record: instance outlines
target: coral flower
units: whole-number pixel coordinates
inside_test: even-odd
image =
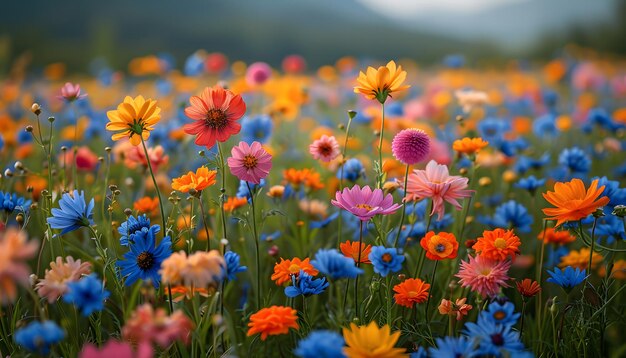
[[[261,180],[267,176],[272,166],[272,156],[265,151],[259,142],[255,141],[250,145],[242,140],[238,145],[233,147],[231,151],[232,157],[227,158],[227,162],[232,174],[241,180],[256,184],[260,184]]]
[[[209,251],[197,251],[187,257],[187,263],[183,270],[180,274],[185,285],[195,287],[202,287],[213,286],[220,282],[225,273],[226,267],[226,263],[220,252],[216,250]]]
[[[278,306],[270,306],[272,307],[262,309],[250,316],[250,321],[248,324],[249,329],[246,336],[251,336],[261,332],[261,340],[266,340],[268,335],[276,335],[287,334],[290,328],[298,330],[299,326],[297,322],[298,319],[296,310],[290,307]]]
[[[72,162],[75,158],[75,163],[77,171],[83,171],[87,172],[95,170],[98,164],[98,156],[88,147],[83,146],[78,148],[76,155],[71,151],[66,151],[61,155],[59,160],[64,163],[65,166],[68,167],[73,166]]]
[[[85,98],[88,94],[81,94],[80,84],[73,84],[67,81],[61,89],[61,95],[56,97],[59,99],[64,100],[68,102],[71,102]]]
[[[426,283],[420,279],[409,278],[393,287],[395,302],[399,305],[406,307],[411,308],[416,304],[423,303],[428,299],[430,284]]]
[[[347,257],[352,258],[356,263],[359,259],[359,247],[361,250],[359,263],[367,264],[371,264],[371,261],[369,259],[369,255],[371,252],[371,245],[366,245],[362,242],[360,245],[358,241],[350,242],[349,240],[345,242],[340,244],[340,249],[343,255]]]
[[[420,245],[426,252],[426,257],[431,260],[439,260],[456,258],[459,245],[454,234],[450,233],[442,232],[435,234],[434,231],[430,231],[420,241]]]
[[[137,165],[141,165],[144,169],[148,169],[148,162],[143,148],[132,146],[130,148],[126,148],[124,155],[124,164],[133,170]],[[158,171],[159,166],[166,165],[169,161],[169,156],[164,153],[164,149],[160,144],[155,147],[147,147],[148,157],[153,170]]]
[[[122,329],[122,336],[125,340],[140,344],[147,343],[157,343],[161,348],[165,349],[177,340],[186,344],[189,342],[194,325],[191,321],[182,311],[178,310],[169,315],[166,312],[163,308],[154,309],[151,305],[147,303],[138,307],[127,321]]]
[[[291,275],[298,275],[301,270],[312,276],[316,276],[319,272],[310,262],[309,258],[302,260],[297,257],[290,260],[286,260],[282,258],[280,262],[275,264],[274,268],[274,272],[271,277],[271,278],[277,285],[281,285],[286,282],[291,281]]]
[[[453,148],[456,152],[461,153],[468,155],[476,154],[482,149],[488,145],[489,143],[481,138],[470,138],[466,137],[461,139],[453,141]]]
[[[133,209],[140,213],[151,215],[156,215],[158,211],[159,206],[159,202],[158,198],[154,197],[145,196],[135,201],[133,205]]]
[[[296,189],[303,185],[307,188],[314,190],[321,189],[325,187],[320,178],[320,173],[315,172],[313,169],[306,168],[304,169],[298,169],[290,168],[283,171],[283,178]]]
[[[194,123],[184,125],[184,132],[191,135],[196,135],[195,144],[212,148],[216,142],[224,142],[232,135],[239,133],[241,129],[241,124],[237,122],[244,114],[246,110],[246,106],[241,96],[218,86],[211,88],[205,88],[203,92],[198,96],[192,96],[190,99],[191,106],[186,108],[184,112]]]
[[[391,194],[384,195],[381,189],[372,190],[369,186],[360,187],[358,184],[350,188],[346,188],[342,191],[337,191],[335,200],[330,200],[332,204],[351,213],[357,217],[362,221],[367,221],[377,214],[384,215],[392,214],[400,208],[400,205],[393,203],[393,198]]]
[[[395,158],[406,165],[411,165],[419,163],[426,158],[430,150],[430,138],[422,129],[410,128],[401,131],[395,135],[392,141],[392,152]]]
[[[509,280],[508,271],[512,263],[506,261],[498,262],[484,258],[480,256],[475,257],[469,256],[469,261],[462,261],[459,273],[454,276],[460,278],[459,282],[464,287],[470,287],[471,290],[480,294],[483,298],[490,297],[497,295],[501,287],[510,287],[506,282]]]
[[[323,136],[315,141],[309,146],[309,151],[313,158],[317,160],[321,160],[323,162],[329,162],[339,156],[340,152],[340,148],[338,143],[334,136],[321,135]]]
[[[110,122],[106,123],[106,129],[115,132],[112,137],[112,140],[116,141],[124,138],[128,138],[131,144],[135,146],[139,145],[142,140],[147,140],[155,126],[161,119],[160,113],[161,109],[156,105],[156,101],[149,99],[145,100],[142,96],[138,96],[133,99],[129,96],[126,96],[123,103],[119,104],[116,110],[108,111],[107,116]]]
[[[83,275],[87,275],[91,273],[91,263],[87,262],[81,262],[81,259],[75,260],[72,256],[67,256],[64,263],[62,257],[57,257],[56,260],[50,263],[50,270],[46,269],[44,278],[37,283],[36,288],[40,297],[47,299],[49,303],[53,303],[55,301],[67,291],[67,283],[78,281]]]
[[[377,69],[370,67],[367,68],[366,73],[360,72],[357,81],[359,85],[354,87],[354,93],[360,93],[370,100],[375,99],[382,103],[395,92],[400,92],[411,87],[408,85],[403,85],[407,75],[406,71],[403,71],[401,66],[396,66],[395,61],[391,61],[385,66],[381,66]]]
[[[565,222],[572,221],[577,221],[585,218],[599,208],[608,204],[610,200],[607,196],[600,197],[604,190],[605,186],[598,187],[598,179],[594,180],[590,185],[589,189],[585,189],[584,183],[579,178],[575,178],[566,183],[561,182],[557,182],[554,187],[554,191],[542,194],[545,199],[556,208],[542,208],[545,215],[549,216],[549,220],[557,220],[557,227]]]
[[[172,189],[182,192],[187,193],[191,188],[199,192],[216,183],[216,170],[210,170],[203,166],[198,168],[195,173],[190,171],[186,174],[172,180]]]
[[[358,326],[352,322],[349,328],[343,328],[343,334],[347,347],[344,348],[344,354],[350,358],[393,358],[408,357],[404,348],[393,348],[400,337],[400,330],[392,334],[389,325],[379,328],[376,322],[372,321],[366,326]]]
[[[470,197],[473,191],[466,189],[468,185],[468,179],[463,177],[449,175],[449,171],[447,166],[438,164],[432,160],[427,165],[425,170],[414,170],[408,177],[407,191],[405,200],[407,201],[428,198],[432,199],[432,211],[430,215],[438,214],[438,220],[442,219],[444,215],[444,201],[452,204],[457,210],[461,210],[463,206],[456,200],[458,199]]]
[[[239,197],[231,196],[233,197],[228,197],[225,203],[224,204],[224,210],[228,212],[232,212],[236,209],[240,207],[245,206],[248,202],[246,197],[241,198]]]
[[[530,279],[527,278],[521,281],[517,282],[516,283],[516,287],[518,292],[523,296],[527,298],[530,298],[534,296],[540,291],[541,291],[541,288],[537,281],[534,281]]]
[[[545,231],[541,231],[537,237],[539,240],[543,240],[546,245],[550,243],[555,244],[560,244],[562,245],[570,243],[576,240],[576,236],[572,235],[568,230],[564,230],[558,231],[553,228],[547,228]]]
[[[17,297],[17,283],[27,287],[29,280],[30,270],[27,264],[26,260],[31,259],[37,251],[39,245],[34,241],[28,241],[25,232],[11,227],[0,232],[0,305],[4,305],[8,303],[12,303]]]
[[[491,231],[484,231],[483,236],[478,238],[476,243],[471,247],[476,251],[478,255],[487,259],[498,261],[502,261],[509,257],[513,260],[516,255],[520,253],[519,248],[521,242],[511,229],[506,231],[500,228],[498,228]]]
[[[457,299],[454,303],[450,300],[444,299],[443,298],[438,308],[440,314],[447,315],[456,316],[456,320],[459,321],[465,316],[466,316],[473,307],[472,305],[466,304],[466,297],[461,299]]]
[[[570,251],[566,256],[561,257],[561,262],[558,266],[562,268],[569,266],[583,270],[591,271],[589,267],[590,248],[582,248],[578,251],[574,250]],[[603,260],[603,256],[597,252],[593,252],[591,265],[592,265],[591,269],[595,269]]]

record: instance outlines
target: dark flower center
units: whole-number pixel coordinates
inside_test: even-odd
[[[445,246],[442,244],[438,244],[435,249],[436,251],[440,253],[445,251]]]
[[[319,146],[319,151],[322,155],[327,156],[331,154],[332,152],[332,148],[330,145],[326,144],[321,144],[323,145]]]
[[[496,311],[493,315],[494,319],[499,320],[501,320],[505,318],[506,317],[506,313],[503,311]]]
[[[210,109],[207,114],[205,120],[205,125],[210,128],[220,130],[226,127],[228,122],[228,118],[226,114],[223,110],[219,109]]]
[[[388,253],[386,253],[382,255],[382,258],[383,262],[387,262],[387,263],[392,261],[392,255]]]
[[[138,255],[136,260],[137,264],[138,267],[144,271],[149,269],[153,266],[155,262],[153,254],[149,252],[143,252]]]
[[[490,336],[491,339],[493,344],[497,346],[501,346],[504,344],[504,340],[503,336],[499,333],[497,333]]]
[[[258,160],[255,156],[248,154],[243,159],[243,166],[247,169],[252,169],[256,167],[258,162]]]

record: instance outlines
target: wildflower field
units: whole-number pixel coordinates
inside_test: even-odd
[[[626,236],[626,65],[618,60],[572,52],[547,62],[471,68],[451,59],[442,65],[422,67],[409,60],[366,61],[348,57],[321,68],[307,68],[306,59],[293,54],[275,69],[264,63],[228,62],[224,55],[199,51],[189,57],[182,68],[173,66],[167,57],[149,56],[134,59],[123,72],[102,68],[88,75],[74,75],[55,63],[36,73],[18,68],[0,82],[0,356],[103,357],[613,357],[626,356],[625,324]]]

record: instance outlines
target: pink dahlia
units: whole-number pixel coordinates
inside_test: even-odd
[[[392,151],[395,158],[406,165],[412,165],[420,162],[425,159],[429,152],[430,148],[430,137],[422,130],[414,128],[401,130],[393,139],[392,144]]]
[[[272,166],[272,156],[265,151],[259,142],[254,141],[251,145],[243,141],[231,149],[232,157],[227,158],[227,162],[232,174],[241,180],[244,180],[252,183],[259,184],[261,180],[267,176]]]
[[[314,159],[323,161],[324,162],[329,162],[334,159],[340,154],[340,150],[339,145],[337,141],[334,136],[321,135],[322,137],[314,141],[309,147],[309,151],[312,155]]]
[[[59,99],[64,100],[68,102],[72,102],[76,100],[79,100],[87,96],[87,94],[81,94],[80,85],[78,84],[74,84],[67,82],[61,89],[61,95],[56,97]]]
[[[470,287],[471,290],[477,292],[484,298],[488,296],[492,297],[498,294],[501,287],[510,287],[506,282],[509,280],[508,271],[511,266],[511,261],[503,261],[499,262],[483,258],[479,256],[475,258],[469,255],[469,262],[462,261],[459,273],[454,276],[460,278],[459,283],[464,287]]]
[[[470,197],[473,191],[466,189],[468,185],[468,179],[460,176],[451,176],[447,166],[438,164],[432,160],[427,165],[425,170],[414,170],[408,177],[407,191],[405,201],[418,200],[426,198],[430,198],[433,204],[433,208],[430,215],[438,214],[438,220],[442,219],[444,215],[444,201],[452,204],[457,210],[461,210],[463,206],[456,200],[458,199]]]
[[[372,190],[369,186],[360,187],[359,185],[355,185],[350,189],[345,187],[342,192],[336,191],[336,200],[331,200],[331,203],[335,206],[348,211],[363,221],[367,221],[377,214],[385,215],[392,214],[402,206],[393,203],[393,198],[391,194],[384,195],[381,189]]]

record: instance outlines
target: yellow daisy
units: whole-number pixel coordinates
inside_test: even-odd
[[[118,105],[117,110],[108,111],[107,116],[110,122],[106,124],[106,129],[115,132],[112,136],[112,140],[116,141],[124,138],[128,138],[131,144],[135,146],[139,145],[142,139],[147,140],[154,127],[160,120],[160,115],[161,109],[156,106],[156,101],[151,99],[144,99],[143,96],[138,96],[133,99],[129,96],[125,96],[124,102]]]
[[[344,348],[344,353],[350,358],[393,358],[408,357],[404,348],[393,348],[400,336],[400,331],[391,334],[390,326],[386,325],[381,328],[379,328],[376,322],[372,321],[368,326],[357,326],[353,323],[350,324],[350,328],[343,328],[343,334],[347,347]]]
[[[368,67],[366,73],[360,72],[358,79],[359,86],[354,87],[354,92],[363,94],[367,99],[377,99],[380,103],[384,103],[389,96],[393,93],[405,90],[409,88],[409,85],[403,85],[407,75],[406,71],[403,71],[401,66],[396,66],[395,61],[391,61],[385,66],[380,66],[377,70],[372,67]]]

